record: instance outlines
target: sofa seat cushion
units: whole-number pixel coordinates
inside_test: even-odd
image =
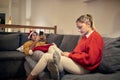
[[[25,76],[24,64],[25,60],[25,55],[23,53],[16,51],[0,51],[0,78],[16,77],[21,77]]]
[[[3,61],[7,60],[5,61],[10,60],[25,60],[25,55],[23,53],[16,51],[0,51],[0,60],[5,60]]]
[[[116,73],[111,74],[107,74],[95,73],[91,74],[77,75],[69,74],[64,76],[62,79],[63,80],[120,80],[120,72],[116,72]]]

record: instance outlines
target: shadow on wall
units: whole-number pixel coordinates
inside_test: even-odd
[[[113,36],[119,36],[120,38],[120,12],[119,10],[115,16],[113,26]]]

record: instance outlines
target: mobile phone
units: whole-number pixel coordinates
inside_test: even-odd
[[[41,31],[40,30],[39,35],[43,35],[44,33],[45,32]]]

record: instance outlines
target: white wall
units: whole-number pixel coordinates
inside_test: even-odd
[[[9,0],[0,0],[0,13],[6,13],[6,22],[7,22],[9,14]]]
[[[58,33],[67,34],[80,34],[77,31],[75,23],[75,21],[80,15],[88,13],[94,16],[95,25],[97,29],[102,34],[111,35],[112,33],[116,33],[120,32],[120,0],[95,0],[87,3],[83,2],[85,0],[32,0],[31,17],[31,25],[37,25],[50,26],[57,25],[58,27]]]
[[[110,35],[119,35],[120,33],[120,0],[94,0],[90,2],[85,3],[84,0],[17,0],[16,3],[17,1],[15,8],[13,5],[12,12],[13,13],[14,13],[13,17],[15,18],[13,22],[15,22],[12,24],[26,24],[26,21],[30,20],[29,21],[31,26],[32,25],[48,26],[52,26],[57,25],[58,27],[57,32],[60,34],[79,34],[76,27],[75,22],[75,21],[80,15],[89,13],[89,14],[93,15],[93,16],[95,23],[96,28],[101,34]],[[30,18],[28,20],[27,17],[26,19],[27,15],[26,13],[30,12],[30,10],[27,10],[26,6],[27,2],[26,4],[27,1],[31,1],[31,9]],[[12,0],[14,1],[16,0]]]
[[[26,15],[25,16],[26,12],[25,14],[26,10],[26,0],[0,0],[0,13],[6,13],[6,24],[8,24],[8,21],[11,15],[12,20],[12,24],[25,24],[26,17],[25,19]]]
[[[20,20],[19,24],[26,24],[26,0],[19,0],[19,2],[20,8],[19,6],[20,10],[19,8],[20,17],[19,15],[20,18]]]

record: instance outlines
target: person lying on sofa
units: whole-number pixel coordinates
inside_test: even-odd
[[[26,56],[31,55],[32,55],[32,49],[33,49],[38,46],[42,46],[46,44],[46,36],[45,35],[41,30],[40,33],[41,34],[43,35],[39,35],[35,30],[30,30],[30,32],[28,34],[28,38],[29,40],[23,44],[23,45],[16,49],[17,50],[21,52],[25,53]]]
[[[102,38],[100,34],[96,31],[93,25],[93,19],[91,15],[87,14],[85,15],[81,15],[76,21],[76,25],[82,37],[78,42],[78,43],[73,51],[69,52],[62,52],[57,50],[52,54],[44,54],[38,62],[27,78],[27,80],[35,80],[35,79],[39,73],[40,73],[47,67],[50,72],[52,77],[54,80],[58,80],[60,79],[59,74],[59,72],[63,71],[63,69],[70,73],[75,74],[85,74],[90,72],[96,70],[96,69],[99,65],[101,60],[102,55],[102,51],[104,43]],[[48,63],[52,62],[51,63],[51,64]]]
[[[48,53],[51,54],[55,52],[55,50],[59,50],[56,44],[55,43],[47,44],[46,36],[43,31],[40,31],[39,34],[34,30],[32,30],[29,32],[28,39],[30,39],[26,42],[19,48],[17,50],[22,52],[25,53],[26,56],[31,55],[34,60],[38,61],[44,53]],[[19,49],[23,48],[22,49],[22,50]]]
[[[29,33],[28,37],[29,41],[25,42],[23,45],[23,51],[25,54],[26,55],[32,55],[32,49],[33,49],[38,46],[42,46],[46,44],[46,36],[44,34],[40,35],[35,31],[33,30],[32,29]],[[43,33],[41,30],[40,33]]]

